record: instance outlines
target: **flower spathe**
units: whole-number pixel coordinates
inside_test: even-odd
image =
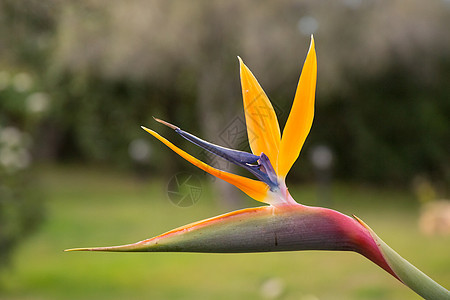
[[[154,131],[145,127],[141,127],[176,153],[194,165],[211,174],[234,185],[255,200],[263,202],[270,205],[240,210],[190,224],[139,242],[121,246],[71,249],[67,251],[163,252],[206,252],[229,253],[287,251],[308,250],[330,250],[353,251],[363,255],[419,294],[428,299],[450,299],[449,292],[410,264],[384,243],[369,227],[356,217],[352,218],[336,211],[327,208],[305,206],[297,203],[289,193],[285,183],[286,176],[299,155],[313,122],[317,67],[314,39],[311,37],[311,44],[301,74],[291,110],[282,134],[272,105],[256,79],[239,57],[241,83],[246,123],[251,153],[226,148],[209,143],[167,122],[155,118],[155,120],[173,129],[184,138],[204,149],[250,171],[258,180],[252,179],[214,168],[182,150]]]

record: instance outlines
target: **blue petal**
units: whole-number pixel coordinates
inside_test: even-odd
[[[273,190],[278,189],[277,177],[271,164],[268,157],[263,153],[259,156],[242,151],[227,148],[210,143],[195,136],[181,129],[180,128],[162,120],[154,118],[157,121],[175,130],[180,135],[187,140],[200,147],[237,165],[246,169],[256,176],[259,179],[269,185],[270,189]]]

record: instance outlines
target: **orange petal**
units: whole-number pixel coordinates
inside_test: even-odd
[[[253,154],[260,156],[262,152],[268,156],[275,170],[277,170],[277,165],[280,137],[280,130],[277,118],[274,110],[268,98],[256,79],[251,72],[238,56],[240,64],[240,73],[245,115],[247,129],[249,142]]]
[[[280,145],[280,150],[278,166],[278,176],[285,177],[298,157],[305,140],[311,128],[314,114],[315,91],[317,74],[317,62],[313,36],[311,38],[311,45],[303,67],[292,107],[284,129]]]
[[[267,198],[268,189],[269,189],[268,185],[260,181],[253,180],[248,178],[226,172],[226,171],[219,170],[208,165],[194,157],[182,150],[160,135],[154,131],[147,128],[141,127],[146,131],[152,135],[163,143],[176,153],[191,163],[204,171],[221,179],[224,180],[240,189],[249,196],[258,201],[266,203],[265,199]]]

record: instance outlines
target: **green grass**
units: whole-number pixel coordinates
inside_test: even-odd
[[[216,203],[210,188],[206,188],[199,202],[190,208],[177,208],[169,202],[165,193],[166,181],[159,179],[139,180],[135,177],[105,169],[62,167],[42,167],[38,172],[47,194],[47,220],[36,234],[24,241],[14,256],[13,268],[2,272],[1,283],[0,299],[263,299],[261,289],[264,281],[275,278],[281,283],[284,291],[278,299],[421,299],[412,292],[374,264],[356,253],[306,251],[302,252],[247,254],[115,253],[63,252],[65,248],[122,244],[148,238],[184,224],[226,212],[227,208]],[[445,287],[450,287],[450,238],[422,236],[417,228],[418,205],[410,194],[401,191],[383,190],[345,185],[335,185],[332,190],[332,207],[348,214],[355,214],[368,224],[392,247],[403,256]],[[316,205],[316,194],[314,186],[293,186],[290,190],[296,200],[309,205]],[[243,197],[242,207],[259,205]]]

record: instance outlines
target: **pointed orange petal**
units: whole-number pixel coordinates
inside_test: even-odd
[[[277,164],[280,139],[280,130],[277,118],[274,110],[268,98],[256,79],[251,72],[238,56],[240,64],[240,73],[245,115],[247,129],[249,142],[253,154],[260,156],[262,152],[268,156],[275,170],[277,170]]]
[[[315,93],[317,73],[317,62],[313,36],[311,38],[311,45],[303,67],[292,107],[284,129],[280,145],[278,172],[278,176],[285,177],[298,157],[305,140],[311,128],[314,114]]]
[[[182,150],[160,135],[154,131],[147,128],[141,127],[146,131],[152,135],[163,143],[176,153],[191,163],[204,171],[221,179],[235,186],[240,189],[249,196],[254,199],[261,202],[268,203],[264,200],[267,198],[268,189],[269,189],[268,185],[260,181],[253,180],[248,178],[226,172],[226,171],[219,170],[208,165],[194,157]]]

